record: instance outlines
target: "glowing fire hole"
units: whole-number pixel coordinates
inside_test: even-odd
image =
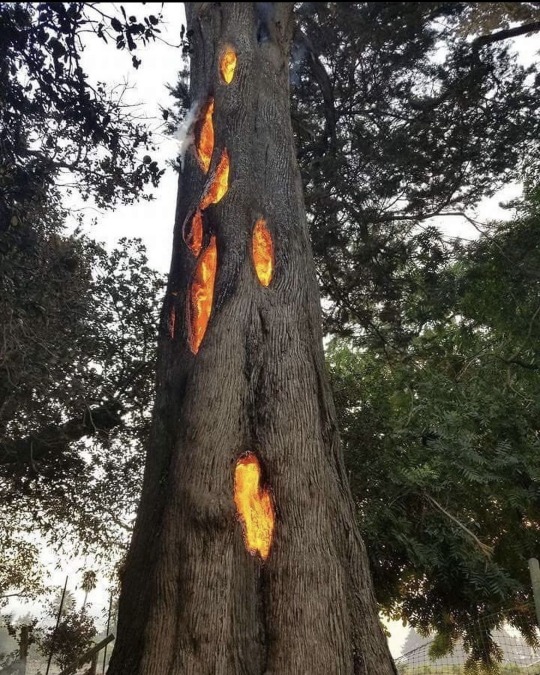
[[[202,249],[203,237],[203,222],[201,210],[197,209],[189,225],[189,229],[184,232],[184,240],[187,245],[195,256],[198,257]]]
[[[213,122],[214,100],[211,98],[202,111],[202,120],[200,123],[199,137],[196,145],[197,153],[201,166],[205,172],[208,172],[214,147],[214,133]]]
[[[252,242],[252,252],[254,264],[258,279],[263,286],[267,287],[271,282],[273,273],[274,259],[273,244],[270,232],[266,226],[265,220],[259,219],[256,223],[253,231]]]
[[[174,339],[175,335],[175,331],[176,313],[174,304],[172,304],[169,311],[168,326],[169,335],[171,339]]]
[[[216,204],[221,200],[228,190],[229,176],[229,158],[227,150],[224,150],[218,165],[209,186],[200,203],[200,209],[203,210],[212,204]]]
[[[268,556],[271,547],[274,525],[274,510],[271,495],[269,490],[260,486],[261,474],[260,466],[256,456],[252,452],[238,460],[235,471],[234,482],[234,499],[238,514],[243,526],[246,549],[253,555],[258,554],[265,560]]]
[[[235,50],[229,45],[227,45],[221,57],[220,62],[220,70],[222,77],[226,84],[230,84],[232,82],[237,62],[237,56]]]
[[[201,255],[197,264],[191,286],[188,309],[189,313],[189,325],[190,329],[189,340],[191,350],[195,355],[199,349],[208,325],[212,307],[217,261],[216,237],[212,236],[208,246]]]

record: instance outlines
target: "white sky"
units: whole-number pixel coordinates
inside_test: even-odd
[[[92,39],[86,48],[84,66],[91,80],[100,80],[113,85],[126,81],[132,88],[126,92],[126,103],[140,104],[139,113],[148,119],[159,147],[157,152],[152,154],[164,168],[167,160],[172,160],[178,155],[178,141],[163,134],[163,121],[159,105],[170,107],[172,100],[166,88],[167,84],[174,85],[183,65],[180,50],[158,41],[137,50],[137,56],[143,60],[137,71],[132,67],[130,54],[126,51],[117,51],[111,43],[107,48],[100,40]],[[87,234],[111,247],[122,237],[141,237],[147,247],[150,266],[162,272],[168,272],[170,260],[177,187],[177,175],[171,167],[167,167],[158,189],[154,191],[156,198],[153,202],[141,201],[131,206],[118,206],[112,211],[98,212],[93,208],[85,209],[90,217],[98,217],[97,225],[87,228]],[[163,39],[172,44],[179,44],[180,25],[185,23],[183,3],[165,3],[163,11],[165,25],[161,27]],[[160,11],[161,3],[129,3],[129,12],[139,17]]]
[[[159,109],[159,105],[170,106],[171,100],[165,85],[175,83],[182,64],[180,51],[159,41],[137,51],[142,63],[137,71],[132,67],[129,52],[116,50],[111,43],[107,49],[99,39],[92,39],[85,52],[84,67],[93,81],[99,80],[113,85],[126,81],[133,87],[127,93],[127,102],[140,104],[140,113],[150,120],[160,145],[158,153],[153,153],[162,166],[178,154],[178,141],[163,135],[163,120]],[[97,225],[87,228],[88,234],[111,249],[121,237],[141,237],[147,248],[150,266],[167,273],[170,263],[177,184],[177,177],[172,168],[167,167],[153,202],[142,201],[130,206],[120,206],[112,211],[100,213],[84,204],[74,203],[74,208],[82,208],[89,218],[97,217]],[[59,561],[51,551],[44,551],[43,558],[51,572],[50,583],[57,586],[63,586],[66,574],[70,575],[69,589],[74,591],[81,580],[80,569],[92,568],[91,560],[75,558],[70,561]],[[520,195],[520,185],[507,186],[493,198],[484,200],[473,215],[481,220],[509,217],[507,213],[498,208],[498,203]],[[171,44],[178,44],[180,27],[185,21],[183,3],[165,3],[163,11],[166,24],[162,27],[162,37]],[[440,222],[447,235],[473,238],[478,235],[472,228],[456,219],[447,218]],[[527,63],[532,60],[538,48],[537,37],[521,38],[518,43],[521,61]],[[398,621],[388,625],[391,631],[390,646],[395,656],[400,654],[406,631]],[[109,604],[105,583],[101,583],[97,590],[89,595],[97,615]],[[162,3],[129,3],[129,11],[138,17],[159,12]],[[39,611],[39,604],[12,603],[11,607],[19,614],[29,610]],[[78,602],[82,602],[83,592],[77,591]]]

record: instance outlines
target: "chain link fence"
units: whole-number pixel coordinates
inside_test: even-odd
[[[472,655],[471,650],[460,639],[454,646],[453,650],[443,656],[437,656],[436,642],[432,639],[422,638],[413,632],[409,633],[404,646],[405,653],[395,661],[399,675],[540,675],[540,634],[537,630],[536,645],[533,640],[526,640],[519,632],[505,624],[503,619],[491,616],[475,626],[474,634],[477,654]],[[492,630],[486,629],[486,625],[497,627]]]

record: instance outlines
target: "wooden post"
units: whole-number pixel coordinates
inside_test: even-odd
[[[97,653],[92,656],[90,668],[88,674],[89,675],[97,675],[98,654]]]
[[[19,648],[19,675],[26,675],[27,659],[28,654],[29,638],[29,626],[22,626],[20,631]]]
[[[79,668],[89,661],[91,661],[92,674],[96,674],[97,661],[99,652],[107,645],[114,640],[115,636],[111,634],[100,642],[96,644],[84,654],[73,662],[73,663],[62,671],[59,675],[71,675]]]
[[[538,627],[540,628],[540,567],[538,559],[532,557],[529,561],[529,567],[534,600],[536,612],[537,622]]]
[[[113,597],[110,591],[109,606],[107,624],[106,633],[109,634],[110,628],[111,617]],[[103,662],[102,675],[105,675],[106,664],[107,650],[107,645],[104,646],[103,653]]]
[[[68,577],[67,575],[64,587],[61,598],[58,614],[54,631],[52,636],[54,636],[58,628],[62,613],[68,582]],[[49,672],[53,655],[53,649],[51,649],[48,659],[46,670],[46,674],[44,675],[49,675]]]

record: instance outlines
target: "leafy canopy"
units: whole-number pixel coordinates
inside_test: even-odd
[[[91,83],[82,66],[82,55],[88,32],[103,40],[114,39],[117,47],[135,50],[138,44],[154,40],[159,32],[159,18],[151,14],[140,23],[134,16],[121,18],[106,15],[98,3],[20,3],[0,3],[0,137],[1,159],[0,186],[0,215],[14,217],[29,197],[42,195],[57,184],[59,174],[68,172],[83,198],[93,197],[99,206],[105,207],[120,202],[132,202],[148,184],[156,187],[163,172],[147,153],[141,157],[141,150],[150,151],[154,149],[151,133],[124,102],[122,88],[107,89],[104,83]],[[133,55],[133,62],[136,67],[141,62]]]
[[[150,14],[141,21],[130,15],[108,16],[100,3],[0,3],[0,323],[3,337],[0,358],[0,496],[6,507],[0,539],[0,556],[5,563],[0,574],[0,590],[32,591],[38,587],[36,533],[59,546],[76,536],[83,549],[92,547],[100,554],[124,547],[130,526],[124,522],[138,491],[141,469],[140,445],[146,432],[152,396],[157,314],[163,279],[148,267],[142,243],[124,240],[111,254],[78,231],[67,233],[63,185],[75,185],[83,199],[92,197],[99,206],[108,207],[143,196],[145,185],[157,186],[162,171],[147,153],[154,147],[147,125],[136,118],[117,93],[90,81],[81,65],[85,41],[92,38],[130,52],[135,68],[140,62],[133,53],[136,47],[158,37],[161,15]]]
[[[491,225],[484,236],[439,270],[439,292],[436,296],[430,286],[420,287],[406,307],[405,317],[414,322],[419,310],[430,318],[402,351],[389,358],[382,351],[366,350],[361,341],[335,340],[329,353],[347,461],[372,564],[379,601],[390,615],[404,617],[423,632],[435,629],[452,641],[463,635],[470,638],[480,658],[482,640],[466,632],[482,617],[486,632],[493,627],[488,618],[504,609],[506,618],[534,642],[535,621],[527,562],[540,549],[540,383],[540,308],[538,304],[540,285],[540,203],[536,196],[512,222]]]

